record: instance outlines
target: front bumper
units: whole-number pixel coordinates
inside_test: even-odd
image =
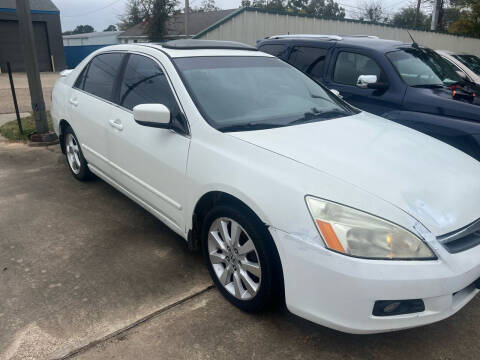
[[[449,317],[466,305],[479,291],[474,283],[480,276],[480,246],[457,254],[450,254],[441,247],[435,249],[439,259],[432,261],[415,261],[369,260],[350,257],[332,252],[326,249],[317,233],[310,236],[292,234],[270,227],[270,231],[279,251],[284,275],[286,303],[289,310],[293,313],[316,323],[348,333],[373,333],[399,330],[429,324]],[[423,299],[425,306],[425,311],[419,313],[379,317],[371,315],[376,300],[406,300],[408,299]]]

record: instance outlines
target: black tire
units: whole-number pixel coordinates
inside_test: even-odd
[[[248,209],[238,209],[229,205],[219,205],[210,210],[205,216],[202,228],[202,250],[210,275],[216,286],[225,298],[237,307],[248,312],[258,312],[283,300],[283,277],[278,253],[273,240],[265,225]],[[208,243],[208,239],[210,228],[215,221],[220,218],[228,218],[237,222],[248,234],[255,246],[261,268],[261,277],[260,286],[255,296],[247,300],[238,298],[231,294],[220,281],[213,267],[209,254]]]
[[[80,144],[73,130],[69,125],[65,129],[63,136],[64,146],[67,163],[68,167],[69,167],[70,171],[75,178],[80,181],[87,181],[92,179],[93,175],[89,169],[87,162],[83,155]],[[79,166],[77,166],[75,171],[70,163],[68,158],[69,154],[68,150],[69,148],[67,145],[70,136],[73,136],[74,143],[78,146],[78,150],[77,155],[79,162]]]

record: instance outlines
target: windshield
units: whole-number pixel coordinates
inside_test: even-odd
[[[417,87],[430,87],[449,85],[462,81],[462,78],[456,73],[456,69],[439,55],[430,49],[418,48],[410,48],[402,50],[396,51],[386,54],[391,61],[398,72],[407,85]]]
[[[293,67],[276,58],[251,56],[243,57],[224,57],[194,57],[173,59],[192,97],[205,119],[214,127],[222,131],[233,131],[252,130],[292,125],[307,122],[326,120],[354,114],[353,110],[314,81]]]
[[[463,63],[467,67],[478,75],[480,75],[480,58],[474,55],[453,55],[456,59]]]

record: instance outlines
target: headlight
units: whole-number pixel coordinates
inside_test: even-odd
[[[307,196],[306,201],[310,212],[317,228],[327,248],[340,253],[363,258],[386,259],[435,259],[436,257],[430,249],[419,237],[399,226],[382,219],[340,204]]]

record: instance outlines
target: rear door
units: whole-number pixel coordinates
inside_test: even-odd
[[[345,101],[363,110],[377,115],[381,115],[389,111],[400,108],[402,103],[406,88],[405,86],[398,87],[398,84],[390,79],[383,67],[372,55],[356,49],[343,48],[335,49],[326,77],[326,84],[329,88],[338,90]],[[376,75],[379,82],[388,83],[388,88],[384,89],[379,89],[361,88],[357,86],[357,80],[360,75]]]
[[[162,221],[166,223],[174,230],[182,234],[185,232],[183,212],[185,201],[185,175],[190,139],[189,135],[170,130],[143,126],[135,122],[133,115],[133,108],[140,104],[163,104],[169,109],[172,117],[184,123],[186,129],[185,119],[175,95],[167,74],[158,61],[145,55],[131,53],[128,58],[116,100],[118,107],[108,116],[108,156],[111,160],[115,179],[136,197],[141,199]]]
[[[107,148],[107,133],[108,121],[110,118],[113,110],[117,106],[112,102],[113,96],[113,90],[118,79],[120,70],[125,53],[113,52],[111,53],[105,53],[95,56],[83,70],[77,79],[70,93],[68,106],[69,112],[69,121],[80,143],[83,154],[89,163],[104,172],[109,173],[110,169],[108,161]]]

